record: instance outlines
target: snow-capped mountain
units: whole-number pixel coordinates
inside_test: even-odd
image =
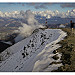
[[[71,10],[66,11],[68,12],[60,12],[57,10],[53,11],[49,10],[43,11],[30,11],[35,15],[39,15],[47,18],[51,18],[55,16],[55,17],[68,18],[75,18],[75,9]],[[21,11],[23,10],[19,11],[7,12],[4,13],[0,11],[0,17],[7,17],[20,18],[24,18],[26,15],[26,11]]]
[[[60,57],[61,59],[61,54],[59,53],[53,54],[53,51],[60,47],[60,46],[61,45],[57,44],[60,40],[64,40],[63,39],[66,35],[67,34],[60,29],[47,29],[41,30],[43,29],[37,29],[32,35],[25,39],[19,42],[8,48],[0,54],[0,71],[51,71],[57,69],[60,65],[61,67],[62,63],[56,65],[56,64],[49,65],[53,62],[61,62]],[[52,57],[55,55],[56,55],[60,58],[58,60],[54,60]]]
[[[70,11],[69,10],[66,12],[59,12],[58,10],[52,11],[50,10],[42,11],[36,12],[38,11],[33,11],[33,14],[43,16],[47,18],[51,18],[55,16],[55,17],[66,18],[75,18],[75,9],[74,9]]]
[[[70,23],[70,21],[71,19],[74,23],[75,21],[75,9],[72,10],[68,10],[67,12],[60,12],[57,10],[53,11],[49,10],[43,11],[33,11],[29,10],[23,11],[22,10],[20,11],[6,12],[4,13],[0,11],[0,18],[2,18],[6,19],[4,18],[9,19],[15,19],[13,20],[17,19],[19,22],[23,22],[27,24],[28,25],[38,25],[38,23],[45,25],[45,21],[47,17],[48,23],[49,24],[61,24]],[[1,22],[3,22],[3,20],[0,21]],[[36,18],[37,20],[38,21],[35,20]],[[8,26],[9,26],[9,25],[8,24]]]

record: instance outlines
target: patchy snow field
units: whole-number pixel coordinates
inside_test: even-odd
[[[60,29],[49,29],[41,30],[43,29],[38,29],[37,31],[27,38],[23,40],[8,48],[0,54],[1,63],[0,64],[0,71],[19,71],[23,72],[28,71],[26,72],[31,71],[51,71],[56,69],[62,65],[62,63],[60,64],[54,64],[50,65],[50,63],[54,62],[58,62],[62,61],[60,59],[62,54],[56,53],[57,54],[53,54],[53,51],[60,47],[60,46],[61,45],[57,44],[60,40],[64,40],[63,39],[67,34]],[[60,58],[58,60],[54,60],[52,57],[55,55],[56,55]]]

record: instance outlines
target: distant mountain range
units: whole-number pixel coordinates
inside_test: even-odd
[[[62,13],[57,10],[53,11],[49,10],[43,11],[29,11],[31,10],[24,11],[20,11],[6,12],[4,13],[0,11],[0,26],[5,26],[3,25],[7,26],[14,27],[16,23],[16,27],[19,26],[21,26],[20,23],[21,22],[28,24],[31,22],[26,23],[28,22],[26,21],[31,20],[28,18],[30,17],[31,19],[33,17],[38,20],[38,22],[45,25],[45,21],[47,18],[48,24],[61,24],[70,23],[70,20],[74,20],[72,21],[75,22],[75,9],[74,9],[70,11],[69,10],[66,12],[62,12]],[[29,17],[27,17],[28,15]],[[29,16],[30,15],[32,16]]]
[[[60,12],[57,10],[53,11],[49,10],[43,11],[31,11],[34,15],[38,15],[43,17],[43,16],[47,18],[57,17],[66,18],[75,18],[75,9],[71,10],[72,11],[68,10],[67,12]],[[22,11],[18,11],[8,12],[4,12],[4,14],[1,10],[0,13],[0,17],[7,17],[20,18],[24,18],[26,15],[25,16],[26,12],[27,11],[20,10]]]

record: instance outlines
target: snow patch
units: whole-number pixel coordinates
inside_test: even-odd
[[[62,41],[65,36],[66,36],[66,32],[65,34],[62,30],[58,29],[48,29],[42,30],[40,28],[38,32],[32,34],[32,35],[25,39],[21,41],[10,47],[0,54],[0,57],[1,55],[3,61],[1,61],[0,66],[0,71],[25,71],[23,72],[28,71],[52,71],[53,69],[57,69],[59,65],[60,66],[63,64],[51,65],[49,64],[53,62],[53,61],[57,62],[59,61],[60,63],[61,54],[57,53],[58,57],[59,55],[59,59],[57,60],[55,60],[51,57],[57,54],[52,54],[54,53],[52,52],[61,46],[55,43],[58,43],[61,39]]]

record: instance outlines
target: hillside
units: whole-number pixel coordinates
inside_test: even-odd
[[[52,71],[61,72],[75,72],[75,28],[73,33],[72,33],[70,28],[63,28],[65,29],[61,29],[66,32],[67,32],[67,37],[63,40],[58,43],[62,45],[61,47],[56,50],[61,53],[62,53],[62,57],[61,58],[63,66],[59,67],[58,70],[54,70]]]
[[[61,29],[47,29],[43,30],[41,29],[37,29],[32,35],[25,39],[19,42],[8,48],[0,54],[0,61],[1,59],[0,63],[1,61],[0,66],[0,71],[50,71],[58,69],[58,67],[62,66],[61,59],[60,61],[61,57],[62,54],[58,52],[59,53],[54,54],[53,51],[62,46],[58,45],[60,44],[56,44],[61,40],[64,40],[62,39],[66,36],[66,32],[65,34]],[[53,58],[55,55],[59,58],[57,60]],[[56,65],[57,64],[53,64],[51,65],[52,62],[60,62]]]

